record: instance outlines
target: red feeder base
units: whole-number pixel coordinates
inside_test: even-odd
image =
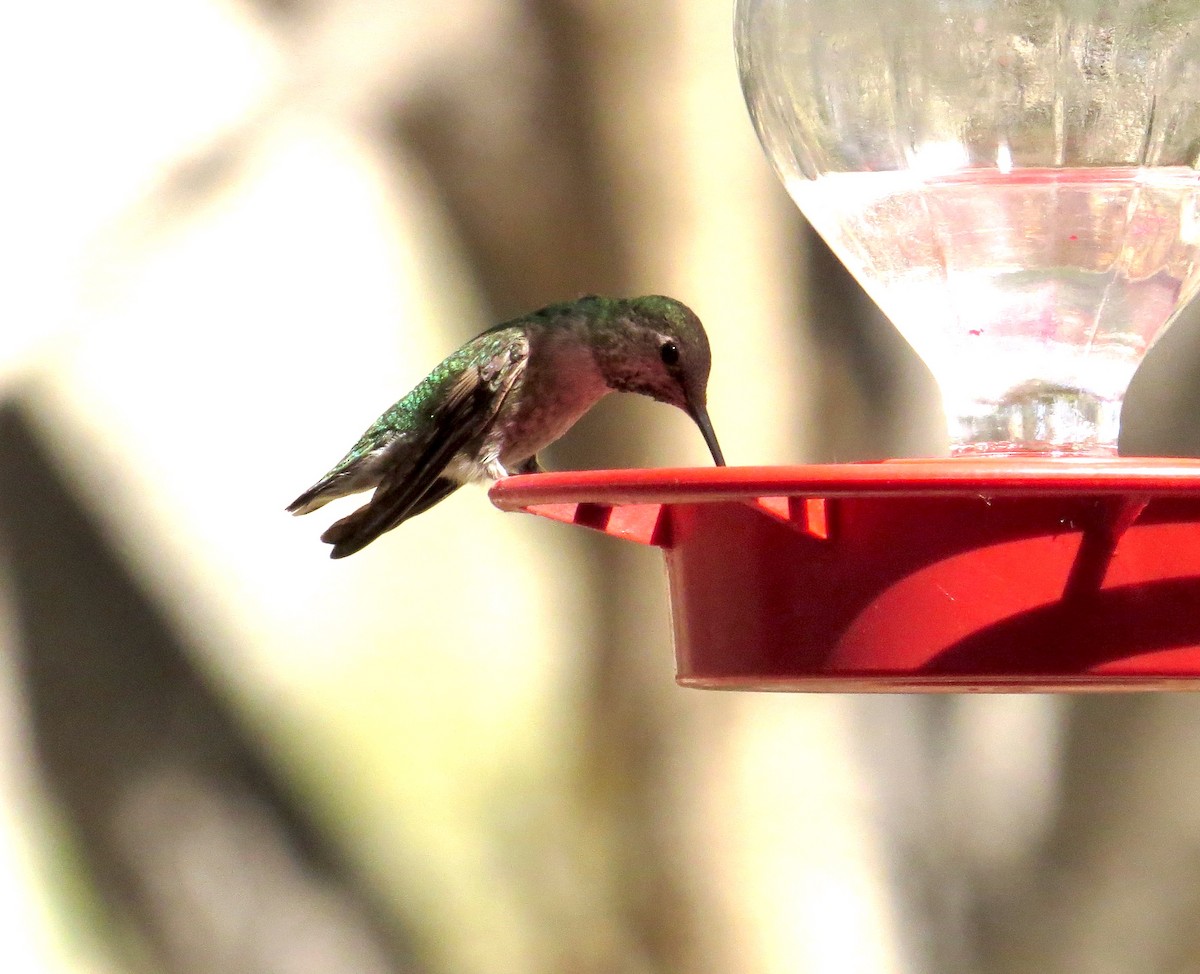
[[[1123,459],[1102,460],[990,458],[927,460],[802,467],[592,471],[517,476],[495,484],[490,497],[503,510],[519,509],[663,548],[669,577],[679,683],[696,687],[815,691],[1027,691],[1192,689],[1200,687],[1200,461]]]

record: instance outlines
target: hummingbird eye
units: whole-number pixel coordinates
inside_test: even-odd
[[[679,350],[677,345],[673,342],[667,341],[660,346],[660,355],[664,364],[668,366],[673,366],[679,363]]]

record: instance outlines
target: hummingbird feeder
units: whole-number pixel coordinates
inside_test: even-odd
[[[862,691],[1191,689],[1200,686],[1200,461],[1118,457],[1116,443],[1125,388],[1146,353],[1200,286],[1200,8],[1148,0],[1033,0],[1019,5],[987,0],[737,0],[734,38],[747,106],[765,151],[797,205],[928,365],[940,387],[950,440],[950,457],[818,466],[576,472],[512,477],[492,487],[493,502],[662,548],[668,568],[679,682],[709,688]]]

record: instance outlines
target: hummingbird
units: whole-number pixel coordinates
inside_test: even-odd
[[[489,328],[450,354],[416,387],[382,414],[332,469],[286,508],[295,515],[309,514],[333,499],[374,488],[370,501],[334,523],[320,537],[332,547],[331,558],[347,557],[408,519],[426,511],[466,483],[542,471],[536,454],[566,433],[601,398],[613,391],[638,393],[684,410],[696,422],[717,466],[724,466],[724,459],[706,410],[706,389],[711,361],[708,339],[699,318],[683,303],[661,295],[611,299],[590,294],[573,301],[554,304]]]

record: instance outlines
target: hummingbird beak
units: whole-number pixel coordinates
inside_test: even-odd
[[[710,420],[704,405],[689,404],[688,411],[690,415],[699,428],[717,466],[726,466],[725,461]]]

